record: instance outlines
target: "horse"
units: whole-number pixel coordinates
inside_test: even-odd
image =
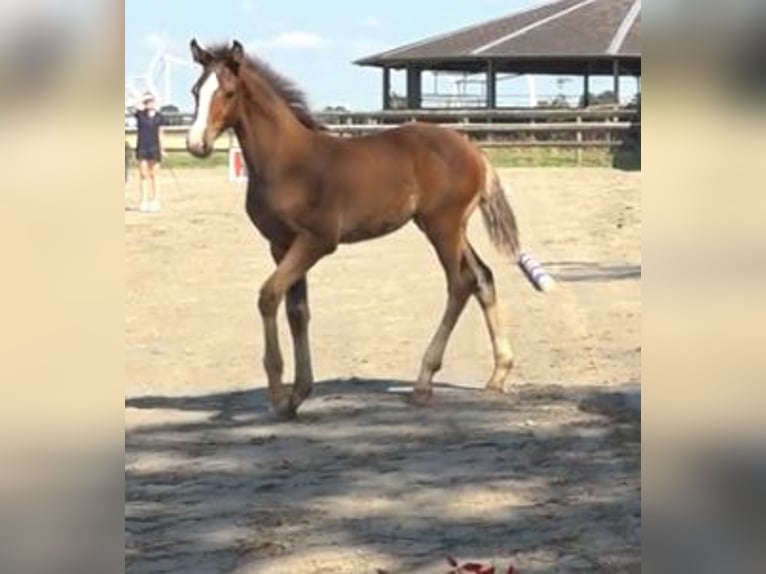
[[[480,304],[493,348],[494,368],[485,389],[502,393],[514,360],[511,345],[503,330],[492,272],[466,237],[467,222],[478,205],[492,243],[503,254],[516,259],[520,248],[516,219],[496,173],[485,154],[462,134],[436,125],[414,122],[368,136],[336,137],[311,115],[303,91],[260,59],[247,54],[239,41],[202,48],[194,38],[190,45],[193,59],[203,70],[192,89],[195,105],[194,121],[187,135],[187,150],[200,159],[210,155],[215,141],[225,130],[233,130],[239,142],[249,174],[245,205],[250,220],[268,243],[276,268],[260,288],[257,303],[262,320],[265,345],[263,364],[267,376],[269,404],[279,417],[292,418],[314,388],[308,333],[309,311],[306,274],[317,262],[335,252],[340,244],[370,240],[394,232],[412,220],[434,248],[447,279],[447,302],[441,321],[425,352],[410,398],[415,405],[426,405],[433,394],[432,379],[441,366],[448,339],[471,295]],[[278,339],[276,314],[284,298],[294,349],[295,376],[293,385],[282,383],[283,361]]]

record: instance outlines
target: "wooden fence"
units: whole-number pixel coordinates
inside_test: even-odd
[[[585,149],[590,148],[636,148],[640,146],[640,110],[627,108],[581,109],[569,109],[452,110],[392,110],[372,112],[321,112],[314,115],[333,133],[341,137],[371,134],[408,122],[415,121],[434,123],[454,129],[467,135],[482,147],[532,148],[536,147]],[[165,134],[177,134],[176,138],[170,137],[166,147],[169,152],[186,150],[183,140],[189,126],[179,125],[165,126]],[[221,138],[216,151],[225,151],[237,143],[230,133],[227,138]],[[135,129],[126,128],[126,134],[135,134]]]

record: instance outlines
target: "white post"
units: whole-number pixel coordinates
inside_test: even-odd
[[[536,92],[536,84],[534,76],[527,74],[526,78],[527,78],[529,97],[529,106],[533,108],[537,107],[538,104]]]

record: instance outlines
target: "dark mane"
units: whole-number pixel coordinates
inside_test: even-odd
[[[327,130],[325,126],[316,120],[311,113],[305,94],[295,83],[277,72],[262,60],[246,53],[244,63],[250,70],[254,72],[272,88],[278,96],[282,98],[297,118],[303,125],[312,130]],[[230,49],[228,45],[220,44],[205,48],[216,62],[222,62],[226,60]]]

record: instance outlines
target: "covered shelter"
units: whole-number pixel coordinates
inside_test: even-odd
[[[591,75],[613,75],[615,100],[619,103],[619,80],[622,75],[641,77],[640,25],[641,15],[641,0],[555,0],[524,11],[436,36],[357,60],[354,64],[383,68],[383,109],[391,109],[391,70],[406,70],[406,101],[408,110],[422,108],[422,71],[444,71],[486,74],[486,108],[497,109],[497,73],[568,75],[581,75],[584,79],[584,106],[589,106],[589,85]]]

